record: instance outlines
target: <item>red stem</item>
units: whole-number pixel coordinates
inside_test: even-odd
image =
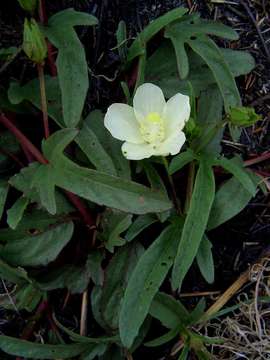
[[[261,162],[266,160],[270,159],[270,152],[267,152],[259,156],[252,159],[246,160],[244,163],[245,166],[250,166]]]
[[[3,113],[0,113],[0,121],[5,127],[11,131],[23,146],[28,149],[36,159],[38,161],[43,164],[48,164],[48,161],[41,153],[27,138]]]
[[[48,161],[41,153],[25,136],[2,112],[0,115],[0,123],[1,123],[12,132],[19,141],[35,158],[38,161],[42,164],[48,164]],[[72,193],[65,191],[66,194],[72,204],[77,208],[81,215],[86,225],[91,229],[95,229],[95,222],[91,215],[88,211],[86,207],[79,197]]]

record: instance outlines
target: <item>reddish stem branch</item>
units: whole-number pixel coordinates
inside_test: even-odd
[[[2,113],[0,113],[0,123],[2,123],[6,128],[10,130],[24,147],[34,156],[36,160],[43,164],[48,164],[48,162],[38,149],[34,146],[20,130]]]
[[[267,152],[255,158],[251,159],[245,161],[244,164],[246,166],[250,166],[261,162],[266,160],[270,159],[270,152]]]
[[[0,115],[0,123],[1,123],[12,132],[22,145],[34,156],[36,160],[42,164],[48,164],[48,161],[41,153],[25,136],[2,112]],[[66,191],[66,194],[72,204],[77,208],[81,215],[86,225],[91,229],[95,228],[95,222],[91,215],[88,211],[86,207],[79,197],[72,193]]]

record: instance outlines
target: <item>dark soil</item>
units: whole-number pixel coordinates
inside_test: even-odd
[[[270,2],[266,0],[236,0],[217,3],[205,0],[100,0],[88,0],[74,1],[47,1],[46,8],[48,17],[62,9],[70,7],[95,15],[99,20],[99,25],[94,32],[92,28],[82,27],[77,30],[81,40],[84,44],[92,76],[85,112],[95,108],[106,109],[110,103],[123,100],[122,90],[118,86],[120,61],[116,51],[111,49],[116,46],[115,33],[120,20],[124,20],[127,24],[128,36],[131,39],[152,20],[171,9],[184,5],[192,11],[198,11],[206,18],[217,19],[233,27],[240,34],[240,39],[233,43],[222,43],[226,47],[230,46],[236,49],[249,51],[256,60],[256,69],[249,75],[240,79],[238,83],[244,105],[254,106],[257,112],[262,115],[262,121],[250,128],[244,130],[239,144],[223,143],[224,151],[228,153],[241,152],[247,160],[269,151],[270,128]],[[270,230],[269,215],[269,197],[260,193],[241,214],[209,234],[213,244],[216,269],[216,282],[211,286],[207,285],[199,275],[195,265],[184,284],[184,292],[192,293],[203,291],[222,291],[227,288],[250,263],[254,261],[269,242]],[[20,45],[22,40],[22,20],[24,15],[15,1],[1,1],[0,6],[0,48]],[[19,79],[22,83],[33,77],[33,69],[22,53],[0,76],[2,85],[6,86],[11,78]],[[6,334],[18,336],[25,326],[28,315],[6,312],[0,324],[0,329]],[[55,298],[60,316],[68,323],[68,319],[74,319],[74,313],[79,311],[79,303],[75,297],[70,300],[64,310],[61,310],[64,302],[65,292],[59,292]],[[270,161],[257,162],[253,167],[266,177],[270,177]],[[184,300],[192,306],[198,298],[193,296]]]

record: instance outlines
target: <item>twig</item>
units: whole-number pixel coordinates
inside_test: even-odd
[[[233,296],[238,292],[249,279],[250,277],[250,269],[247,269],[244,273],[240,275],[238,279],[228,288],[212,306],[208,309],[204,315],[201,320],[204,321],[219,311],[231,298]],[[268,247],[261,255],[257,261],[253,264],[262,264],[264,261],[265,257],[269,256],[270,254],[270,247]]]
[[[246,11],[253,23],[255,27],[260,39],[265,51],[266,55],[268,59],[269,62],[270,60],[270,51],[267,46],[265,42],[264,38],[258,25],[248,5],[246,0],[240,0],[241,5],[244,7]]]
[[[80,335],[85,336],[87,335],[87,324],[88,306],[88,289],[87,289],[83,292],[82,299],[81,310],[80,327]]]
[[[244,161],[244,166],[250,166],[264,161],[270,159],[270,152],[267,152],[255,158]]]

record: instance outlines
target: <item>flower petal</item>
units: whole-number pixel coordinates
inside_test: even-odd
[[[136,116],[139,121],[146,117],[150,113],[157,113],[161,115],[163,114],[163,111],[166,104],[164,96],[162,90],[157,86],[150,83],[146,83],[138,87],[135,94],[133,102],[134,110]]]
[[[166,104],[164,111],[164,119],[165,123],[166,131],[168,137],[172,135],[177,131],[183,129],[187,120],[189,119],[191,110],[190,105],[189,97],[185,95],[178,93],[169,99]]]
[[[130,160],[142,160],[142,159],[151,157],[154,153],[153,146],[149,144],[143,143],[145,144],[137,144],[126,142],[122,145],[122,152],[125,157]]]
[[[128,105],[119,103],[113,103],[108,109],[105,115],[104,121],[104,125],[115,138],[120,140],[127,141],[137,144],[143,143],[144,141],[141,136],[139,128],[139,124],[135,116],[134,111],[132,107]]]
[[[176,135],[175,133],[166,139],[155,151],[154,155],[159,156],[165,156],[170,155],[168,154],[174,155],[179,153],[186,139],[184,132],[180,131],[181,132],[178,131]]]

